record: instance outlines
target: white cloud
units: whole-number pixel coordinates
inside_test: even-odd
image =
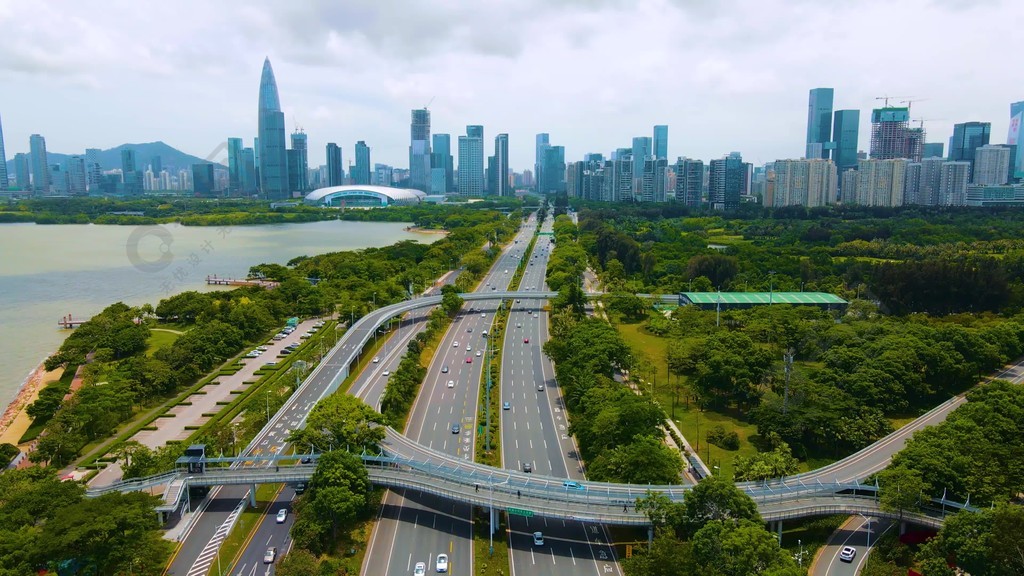
[[[159,138],[197,155],[234,135],[250,141],[255,132],[257,91],[263,56],[272,58],[290,130],[295,119],[309,135],[311,163],[322,162],[325,142],[339,142],[349,160],[356,140],[366,140],[373,150],[372,160],[404,167],[408,158],[409,111],[431,101],[433,131],[462,135],[467,124],[484,124],[488,153],[497,132],[509,132],[513,168],[532,167],[535,132],[550,132],[554,143],[566,146],[568,160],[628,145],[633,135],[649,135],[654,123],[670,125],[669,155],[712,158],[736,149],[757,163],[802,153],[808,88],[834,86],[837,107],[862,109],[861,146],[867,148],[867,120],[876,96],[887,93],[928,99],[914,104],[913,116],[926,119],[931,141],[946,141],[955,121],[991,120],[997,140],[1006,132],[1009,102],[1024,98],[1011,66],[1024,8],[1019,0],[929,0],[833,2],[802,0],[423,0],[364,0],[297,2],[254,1],[231,5],[193,0],[155,6],[120,0],[88,5],[70,0],[0,0],[0,105],[9,155],[27,148],[28,134],[43,133],[52,150],[65,152]]]

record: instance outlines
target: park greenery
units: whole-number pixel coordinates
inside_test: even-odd
[[[635,546],[632,558],[623,559],[622,565],[626,576],[670,576],[696,574],[707,576],[748,576],[752,575],[795,576],[806,573],[779,544],[777,538],[766,530],[753,500],[741,491],[730,481],[719,476],[711,476],[697,484],[682,503],[673,502],[663,493],[651,492],[636,500],[636,509],[647,516],[655,532],[650,546]]]
[[[26,574],[119,574],[160,575],[173,546],[160,535],[157,516],[153,510],[158,498],[142,493],[110,493],[94,499],[85,498],[83,485],[73,482],[61,482],[50,469],[32,467],[19,470],[9,470],[0,475],[0,574],[12,576]]]
[[[344,220],[410,222],[419,228],[450,229],[463,227],[456,221],[451,221],[452,211],[439,210],[433,205],[390,206],[385,209],[339,209],[305,204],[300,198],[286,203],[240,198],[202,198],[183,196],[146,196],[134,198],[86,197],[9,199],[6,203],[0,203],[0,223],[33,222],[40,224],[78,224],[147,225],[177,223],[188,226],[226,226],[309,222],[340,219]],[[521,200],[517,198],[490,198],[483,202],[464,205],[460,209],[473,211],[514,210],[537,204],[537,198],[531,196]]]

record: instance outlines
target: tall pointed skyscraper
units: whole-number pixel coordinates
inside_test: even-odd
[[[259,167],[261,194],[266,199],[280,199],[290,197],[288,181],[286,138],[283,113],[281,109],[276,80],[268,57],[264,63],[260,84],[258,122],[259,158]]]

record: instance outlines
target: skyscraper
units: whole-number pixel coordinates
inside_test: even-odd
[[[1010,172],[1011,155],[1012,147],[1008,146],[1000,146],[986,145],[976,149],[971,181],[974,185],[995,186],[1003,185],[1007,183]]]
[[[370,149],[363,140],[359,140],[355,146],[355,164],[351,171],[351,175],[352,183],[358,185],[370,185]]]
[[[228,188],[229,194],[237,194],[241,192],[243,176],[244,162],[242,155],[243,143],[241,138],[228,138],[227,142],[228,154],[228,173],[229,183]],[[160,171],[157,167],[153,167],[153,172],[158,175]]]
[[[677,161],[675,167],[676,176],[675,193],[675,199],[690,207],[699,207],[702,202],[703,180],[704,166],[703,161],[680,157]]]
[[[282,111],[275,76],[268,58],[264,61],[260,84],[258,114],[258,164],[261,194],[268,199],[282,199],[290,196],[284,115]]]
[[[667,159],[668,131],[668,125],[654,125],[654,131],[653,146],[655,159]]]
[[[857,164],[858,141],[859,133],[859,110],[835,110],[833,117],[833,123],[832,134],[835,144],[832,156],[837,172],[841,173],[849,169],[856,168]]]
[[[291,147],[288,152],[288,160],[289,192],[299,192],[304,193],[309,190],[308,173],[308,161],[307,138],[306,134],[300,129],[291,134]]]
[[[640,193],[637,200],[647,202],[665,202],[667,160],[650,157],[644,161],[643,173],[640,178]]]
[[[191,165],[192,174],[192,189],[196,195],[211,195],[214,190],[214,166],[210,161]]]
[[[99,161],[101,150],[94,148],[87,148],[85,151],[85,157],[87,176],[87,186],[89,191],[93,193],[100,193],[100,185],[102,178],[102,168]]]
[[[463,196],[482,196],[484,191],[484,164],[483,131],[482,126],[470,125],[467,129],[467,135],[458,137],[458,184],[459,194]]]
[[[258,187],[258,183],[255,158],[255,149],[247,147],[242,149],[242,192],[247,196],[255,193]]]
[[[411,144],[409,150],[410,188],[417,189],[425,192],[429,192],[431,162],[430,131],[430,113],[427,108],[411,110]]]
[[[66,163],[66,169],[68,180],[68,192],[72,195],[85,195],[87,192],[87,180],[85,160],[81,155],[72,155],[67,158]]]
[[[508,150],[509,142],[507,133],[497,134],[495,139],[494,170],[493,182],[495,183],[495,187],[491,192],[499,196],[510,196],[511,192],[508,175],[509,169]]]
[[[6,157],[5,152],[2,125],[2,121],[0,121],[0,190],[6,190],[8,187],[8,176],[6,164]]]
[[[831,141],[834,92],[834,88],[817,88],[809,90],[808,118],[807,127],[806,149],[805,158],[829,158],[828,149]]]
[[[122,193],[129,196],[142,194],[143,190],[142,181],[142,174],[137,168],[135,151],[127,148],[123,148],[120,153],[121,154],[122,182],[123,182]]]
[[[563,146],[553,146],[547,145],[544,149],[544,156],[541,164],[543,181],[538,184],[538,191],[542,193],[561,193],[566,191],[565,166],[565,150]]]
[[[740,154],[731,152],[726,158],[711,160],[710,164],[709,185],[708,191],[710,204],[717,210],[734,210],[738,208],[743,185],[745,167]]]
[[[327,175],[326,186],[339,186],[344,184],[344,173],[342,161],[342,149],[335,143],[331,142],[326,145]]]
[[[934,206],[939,204],[939,191],[942,167],[946,160],[942,157],[922,158],[920,176],[917,186],[917,194],[914,200],[918,205]]]
[[[432,134],[432,140],[431,163],[431,170],[441,169],[444,173],[444,189],[440,192],[434,189],[434,193],[451,193],[455,191],[454,182],[454,161],[451,150],[451,138],[450,134]]]
[[[633,174],[634,182],[634,194],[638,196],[640,192],[644,167],[644,162],[651,156],[652,140],[650,137],[634,137],[632,141]]]
[[[922,158],[932,158],[936,157],[943,158],[945,153],[944,147],[944,143],[938,142],[940,143],[924,143]]]
[[[543,172],[544,151],[549,145],[549,133],[540,133],[535,136],[535,168],[534,166],[536,185],[536,189],[539,190],[543,179],[542,170]]]
[[[949,154],[949,160],[955,162],[959,161],[968,162],[973,170],[976,149],[990,144],[991,122],[969,122],[954,124],[953,134],[950,141]]]
[[[372,184],[382,186],[392,186],[393,182],[393,167],[389,165],[376,163],[378,164],[374,164]]]
[[[1010,124],[1008,132],[1007,145],[1015,146],[1013,153],[1012,163],[1015,178],[1024,179],[1024,100],[1010,104]]]
[[[888,107],[872,110],[871,129],[870,158],[880,160],[903,158],[907,158],[907,133],[909,118],[909,109],[905,107]]]
[[[32,134],[30,137],[30,147],[32,178],[32,189],[37,194],[47,195],[50,191],[50,174],[46,148],[45,140],[40,134]]]
[[[29,155],[24,153],[16,153],[14,157],[14,163],[16,184],[17,188],[23,191],[28,191],[31,187],[31,164]]]

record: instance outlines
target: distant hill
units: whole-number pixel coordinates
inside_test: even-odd
[[[155,156],[160,156],[162,167],[167,170],[189,168],[192,164],[204,162],[204,159],[188,154],[170,146],[160,140],[156,142],[135,144],[125,144],[100,152],[99,159],[102,169],[107,170],[121,168],[121,150],[130,149],[135,151],[137,169],[143,172]],[[47,151],[48,164],[63,164],[70,154]],[[13,157],[7,161],[7,167],[10,174],[14,174],[13,154],[9,154]],[[222,160],[227,152],[221,152],[216,155],[216,160]],[[84,150],[80,153],[84,155]]]

